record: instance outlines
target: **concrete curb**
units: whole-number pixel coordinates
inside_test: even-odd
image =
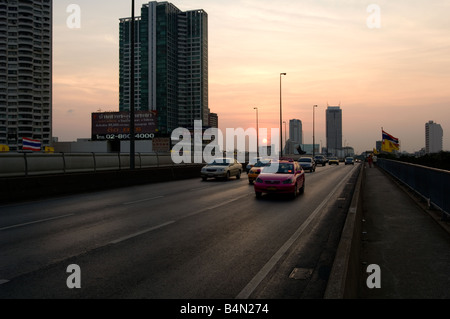
[[[363,213],[362,208],[362,202],[364,179],[364,174],[365,166],[363,162],[361,167],[353,196],[341,237],[332,268],[324,296],[324,299],[357,299],[360,282],[360,254],[361,242],[362,220]]]

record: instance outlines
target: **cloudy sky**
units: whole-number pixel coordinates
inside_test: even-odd
[[[450,149],[450,0],[271,0],[173,0],[173,4],[182,10],[204,9],[209,15],[209,104],[211,111],[219,114],[219,127],[225,132],[226,128],[256,128],[255,106],[259,108],[259,126],[267,128],[279,128],[280,92],[280,73],[288,73],[282,78],[283,120],[300,119],[303,123],[305,143],[312,144],[313,128],[313,105],[318,105],[315,114],[315,128],[316,143],[326,144],[325,131],[325,111],[328,106],[341,106],[343,113],[343,142],[348,146],[353,146],[357,153],[372,149],[381,137],[381,128],[400,139],[402,151],[414,152],[425,146],[425,123],[432,120],[442,125],[444,132],[444,150]],[[54,135],[62,141],[70,141],[91,136],[90,120],[92,111],[118,111],[119,95],[119,19],[131,16],[131,1],[121,0],[56,0],[54,4],[54,60],[53,81]],[[70,4],[77,4],[81,9],[79,27],[67,23],[73,11],[67,12]],[[148,2],[136,0],[136,15],[140,14],[141,4]]]

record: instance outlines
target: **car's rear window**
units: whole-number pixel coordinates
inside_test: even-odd
[[[264,169],[264,173],[268,173],[285,174],[294,174],[294,164],[290,163],[277,163],[279,164],[273,163],[273,165],[271,165]]]

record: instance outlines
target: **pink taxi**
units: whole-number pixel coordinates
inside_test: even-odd
[[[281,160],[283,161],[274,162],[269,166],[265,168],[255,181],[254,186],[255,193],[257,198],[261,197],[263,193],[286,194],[291,194],[294,198],[298,196],[299,193],[303,193],[305,188],[305,173],[299,163],[295,161]]]

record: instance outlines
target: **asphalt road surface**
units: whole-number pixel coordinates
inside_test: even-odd
[[[79,299],[295,299],[322,298],[355,183],[358,166],[321,166],[313,173],[306,173],[306,192],[294,200],[288,196],[264,196],[257,200],[244,172],[240,180],[219,181],[195,179],[184,181],[155,184],[0,206],[0,298]],[[67,268],[77,264],[78,270]]]

